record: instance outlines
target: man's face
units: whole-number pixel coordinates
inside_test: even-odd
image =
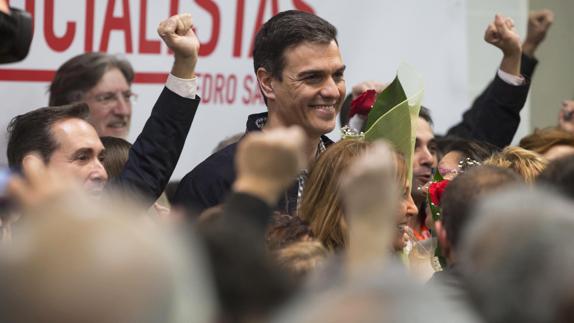
[[[90,124],[83,120],[75,118],[68,119],[56,122],[52,127],[51,132],[59,147],[52,154],[48,163],[48,167],[55,169],[63,174],[78,180],[88,192],[98,194],[102,192],[108,177],[105,169],[102,164],[104,148],[94,128]]]
[[[309,136],[317,137],[333,130],[336,125],[336,118],[346,91],[344,77],[345,66],[342,61],[339,48],[333,40],[330,44],[324,44],[305,42],[289,49],[284,52],[285,66],[282,72],[282,81],[273,77],[271,81],[272,93],[268,96],[269,102],[269,113],[275,115],[274,121],[284,126],[297,125],[301,126]]]
[[[113,137],[126,138],[128,134],[131,119],[132,105],[131,100],[133,95],[127,81],[119,69],[115,68],[109,70],[103,75],[98,84],[86,93],[85,102],[90,106],[90,116],[89,120],[96,130],[99,136],[109,136]]]
[[[422,118],[418,118],[416,133],[416,138],[415,149],[413,159],[413,192],[416,194],[421,186],[422,187],[431,180],[432,172],[432,168],[436,166],[437,162],[436,149],[436,145],[434,141],[434,135],[430,124]]]

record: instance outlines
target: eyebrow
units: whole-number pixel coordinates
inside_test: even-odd
[[[301,78],[308,76],[320,74],[325,74],[325,71],[320,69],[312,69],[314,70],[309,70],[303,71],[298,74],[298,77]],[[343,66],[339,68],[334,72],[337,73],[342,73],[346,70],[346,66],[344,64]]]

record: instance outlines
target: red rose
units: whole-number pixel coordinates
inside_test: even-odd
[[[367,116],[374,104],[377,96],[377,91],[371,89],[364,92],[353,100],[351,103],[351,108],[349,114],[349,119],[356,114]]]
[[[438,206],[440,205],[440,203],[443,193],[450,181],[448,180],[441,180],[443,181],[435,182],[431,183],[428,190],[431,201],[433,205]]]

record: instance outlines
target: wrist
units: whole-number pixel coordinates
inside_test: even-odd
[[[236,192],[249,194],[261,199],[273,208],[279,199],[279,196],[283,190],[283,186],[279,187],[272,181],[255,177],[241,176],[236,179],[233,185],[233,190]]]
[[[171,74],[179,78],[184,79],[191,79],[195,77],[195,68],[197,61],[197,57],[187,57],[175,56],[174,63],[172,67]]]
[[[534,54],[537,48],[537,45],[534,44],[527,41],[522,45],[522,53],[530,57],[534,57]]]

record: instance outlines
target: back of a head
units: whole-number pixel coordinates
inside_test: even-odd
[[[337,41],[337,30],[333,25],[316,15],[302,11],[292,10],[288,10],[280,13],[271,18],[264,24],[256,35],[253,52],[254,69],[256,73],[261,66],[274,77],[281,80],[281,73],[285,63],[283,55],[286,49],[294,47],[305,42],[315,43],[328,44],[332,41]]]
[[[572,322],[574,318],[574,284],[571,278],[571,274],[574,263],[574,237],[572,233],[574,229],[574,219],[572,215],[574,204],[547,191],[522,188],[500,192],[485,199],[477,206],[473,221],[468,227],[460,249],[461,258],[459,262],[472,298],[488,323],[529,323]]]
[[[296,323],[327,322],[331,323],[346,322],[364,322],[368,323],[383,322],[404,322],[415,323],[454,322],[463,323],[478,322],[469,309],[459,303],[454,303],[449,300],[438,290],[432,287],[419,285],[408,276],[401,265],[391,262],[385,271],[374,276],[363,277],[360,281],[353,280],[341,282],[336,281],[332,283],[332,288],[319,294],[310,293],[300,295],[294,304],[283,311],[274,322],[279,323]]]
[[[0,322],[51,322],[70,323],[74,322],[103,323],[208,322],[211,318],[213,307],[209,282],[202,267],[203,263],[194,248],[184,249],[185,244],[177,239],[173,233],[169,235],[134,216],[135,209],[124,205],[117,205],[110,201],[96,203],[81,195],[51,203],[26,214],[13,243],[0,249],[0,311]]]
[[[110,180],[119,176],[123,169],[128,159],[131,146],[129,142],[121,138],[115,137],[100,137],[100,139],[105,148],[105,157],[103,163],[104,169],[105,167],[107,173]]]
[[[559,145],[574,146],[574,135],[571,133],[555,127],[549,127],[551,128],[537,129],[531,134],[526,136],[519,141],[519,146],[525,149],[533,151],[539,154],[543,154],[545,153],[554,146]]]
[[[455,151],[461,153],[463,159],[468,158],[477,162],[481,162],[489,157],[493,154],[499,151],[499,148],[489,143],[455,137],[447,136],[435,138],[437,145],[439,155],[443,156],[452,151]]]
[[[552,187],[571,199],[574,199],[574,155],[568,156],[552,161],[540,175],[537,179],[537,183]]]
[[[134,76],[134,72],[131,65],[128,61],[112,55],[98,52],[90,52],[74,56],[58,68],[49,88],[50,95],[49,100],[49,106],[57,106],[71,103],[81,101],[86,92],[96,86],[104,74],[111,69],[116,68],[123,74],[128,84],[132,83]]]
[[[7,129],[8,134],[7,155],[9,166],[13,169],[19,169],[24,157],[28,154],[35,152],[39,154],[43,159],[47,163],[57,146],[52,134],[52,126],[59,121],[75,118],[86,120],[89,113],[89,107],[83,103],[77,103],[63,106],[39,108],[13,118],[10,122]]]
[[[518,176],[510,170],[491,166],[477,166],[463,173],[455,178],[447,187],[441,200],[442,220],[443,226],[447,233],[447,238],[450,244],[456,249],[462,236],[463,231],[470,219],[476,203],[481,197],[505,186],[522,182]]]
[[[523,178],[526,183],[533,183],[536,177],[546,168],[547,162],[543,157],[536,153],[520,147],[516,147],[508,146],[499,153],[494,155],[485,161],[483,165],[489,165],[513,170]]]
[[[342,202],[340,191],[340,177],[343,172],[354,159],[366,151],[369,146],[367,141],[349,139],[340,141],[328,147],[326,151],[320,155],[319,159],[314,163],[310,170],[308,178],[305,183],[305,193],[302,198],[301,205],[298,212],[299,217],[308,223],[315,237],[323,243],[330,250],[337,249],[344,246],[345,242],[345,237],[340,227],[341,219],[343,215]]]
[[[275,259],[279,265],[298,280],[302,281],[313,271],[324,263],[329,254],[326,248],[319,241],[300,241],[288,245],[273,252],[273,254]]]

